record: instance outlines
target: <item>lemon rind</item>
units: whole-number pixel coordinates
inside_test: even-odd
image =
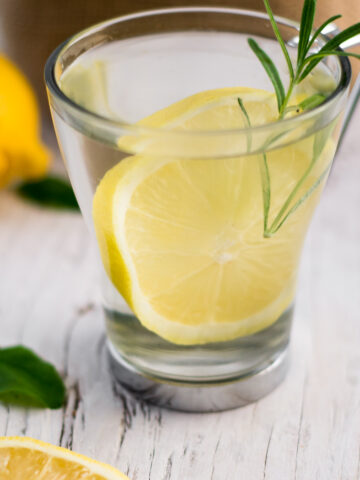
[[[62,459],[88,468],[91,474],[101,475],[108,480],[129,480],[128,477],[114,467],[111,466],[65,448],[57,446],[35,439],[28,437],[0,437],[0,450],[4,448],[22,448],[39,451],[49,455],[49,456]]]

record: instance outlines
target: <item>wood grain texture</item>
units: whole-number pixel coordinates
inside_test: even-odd
[[[359,142],[360,112],[358,108],[337,158],[334,169],[308,236],[300,275],[298,301],[292,341],[292,365],[286,381],[273,393],[259,402],[241,409],[215,414],[186,414],[162,410],[136,401],[111,380],[107,365],[103,323],[97,297],[95,255],[85,226],[79,215],[42,210],[25,203],[10,193],[0,193],[0,313],[2,345],[24,343],[55,364],[65,377],[69,392],[67,404],[62,410],[28,410],[0,405],[0,435],[27,435],[67,447],[117,466],[133,480],[360,480],[360,222],[358,212],[360,201],[360,179]]]

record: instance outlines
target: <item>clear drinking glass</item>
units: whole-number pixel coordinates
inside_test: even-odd
[[[286,119],[261,125],[226,128],[226,120],[216,127],[187,129],[157,117],[149,124],[140,120],[186,97],[206,90],[242,86],[272,90],[271,84],[247,42],[249,36],[256,38],[282,69],[285,83],[286,71],[282,55],[266,15],[258,12],[226,8],[193,7],[148,11],[110,20],[83,31],[60,46],[48,59],[45,74],[51,111],[62,154],[83,215],[99,246],[102,296],[110,356],[115,373],[126,386],[146,399],[173,408],[201,411],[231,408],[256,400],[273,389],[285,375],[299,259],[306,231],[330,168],[338,139],[339,119],[344,108],[350,77],[350,65],[346,58],[327,57],[311,80],[314,89],[334,89],[324,103],[312,110]],[[295,54],[299,25],[287,19],[277,18],[284,39]],[[237,101],[238,95],[230,89],[225,105]],[[75,64],[77,73],[74,81],[64,81]],[[317,47],[321,47],[323,40],[320,36]]]

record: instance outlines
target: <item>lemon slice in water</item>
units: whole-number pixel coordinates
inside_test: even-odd
[[[256,332],[272,324],[293,301],[296,268],[305,230],[304,222],[308,222],[315,202],[314,195],[275,236],[269,239],[263,237],[263,203],[258,160],[258,156],[221,159],[184,159],[149,156],[144,153],[126,158],[107,172],[99,184],[94,198],[93,215],[97,237],[105,269],[113,283],[126,300],[144,326],[169,341],[180,344],[198,344],[228,340]],[[188,129],[234,128],[245,126],[236,97],[241,97],[253,124],[271,121],[276,118],[276,102],[273,94],[258,90],[238,88],[204,92],[179,102],[138,123],[155,127],[164,126]],[[272,166],[272,205],[275,210],[280,207],[310,160],[309,154],[310,148],[299,147],[295,144],[268,155],[268,159]]]

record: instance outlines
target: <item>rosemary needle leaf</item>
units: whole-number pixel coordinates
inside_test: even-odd
[[[274,64],[270,58],[260,47],[255,40],[249,38],[248,41],[250,47],[258,58],[263,66],[271,81],[274,87],[279,111],[284,101],[285,95],[284,87],[281,80],[277,69]]]
[[[317,38],[329,24],[342,17],[342,15],[336,15],[331,17],[322,24],[315,32],[311,38],[307,46],[306,53],[307,54]]]
[[[245,118],[245,122],[246,120],[247,127],[251,127],[251,122],[247,111],[245,107],[241,98],[239,96],[238,99],[238,103],[241,110]],[[247,152],[251,152],[252,136],[250,132],[249,131],[246,135],[247,139]]]
[[[289,106],[285,109],[285,114],[293,111],[297,111],[298,113],[301,111],[309,110],[321,104],[326,98],[326,96],[322,94],[313,94],[298,104]]]
[[[264,237],[270,237],[268,227],[268,222],[269,214],[271,199],[271,193],[270,176],[268,164],[266,155],[267,154],[263,153],[262,158],[259,158],[260,163],[259,163],[261,179],[262,187],[263,198],[264,220]]]
[[[299,81],[302,81],[321,60],[323,58],[328,55],[348,56],[352,56],[356,58],[360,58],[359,55],[347,52],[342,52],[341,50],[337,50],[342,43],[360,33],[360,22],[349,27],[338,34],[330,40],[322,47],[318,53],[309,56],[305,58],[299,71],[299,72],[303,71],[299,77]],[[306,63],[309,65],[303,70]]]
[[[292,215],[305,201],[320,185],[324,179],[327,175],[331,167],[331,162],[326,168],[320,175],[314,183],[309,189],[294,205],[286,214],[277,225],[269,229],[267,237],[269,237],[275,234],[282,226],[291,214]]]
[[[292,80],[294,77],[294,72],[291,60],[287,49],[283,39],[282,38],[276,22],[274,17],[268,0],[264,0],[264,4],[268,14],[273,30],[282,50],[286,61],[288,66],[290,77]],[[315,0],[310,0],[313,1]]]
[[[321,94],[314,94],[309,97],[308,97],[297,105],[302,110],[309,110],[321,104],[326,98],[326,96]]]
[[[310,37],[313,27],[315,12],[316,4],[316,0],[305,0],[303,6],[300,27],[299,38],[298,51],[297,66],[301,65],[306,55],[307,49],[309,42]]]
[[[334,55],[338,56],[351,57],[355,58],[360,59],[360,55],[355,53],[340,51],[342,50],[336,50],[332,51],[325,51],[314,54],[308,57],[304,61],[304,65],[308,64],[307,66],[299,78],[299,82],[305,79],[308,75],[324,57]]]
[[[249,116],[247,110],[246,110],[242,100],[239,96],[238,98],[238,103],[245,117],[248,128],[249,126],[250,128],[251,124]]]
[[[322,48],[319,52],[326,51],[332,51],[339,47],[342,43],[360,33],[360,22],[358,22],[342,31],[334,37],[327,42]]]

